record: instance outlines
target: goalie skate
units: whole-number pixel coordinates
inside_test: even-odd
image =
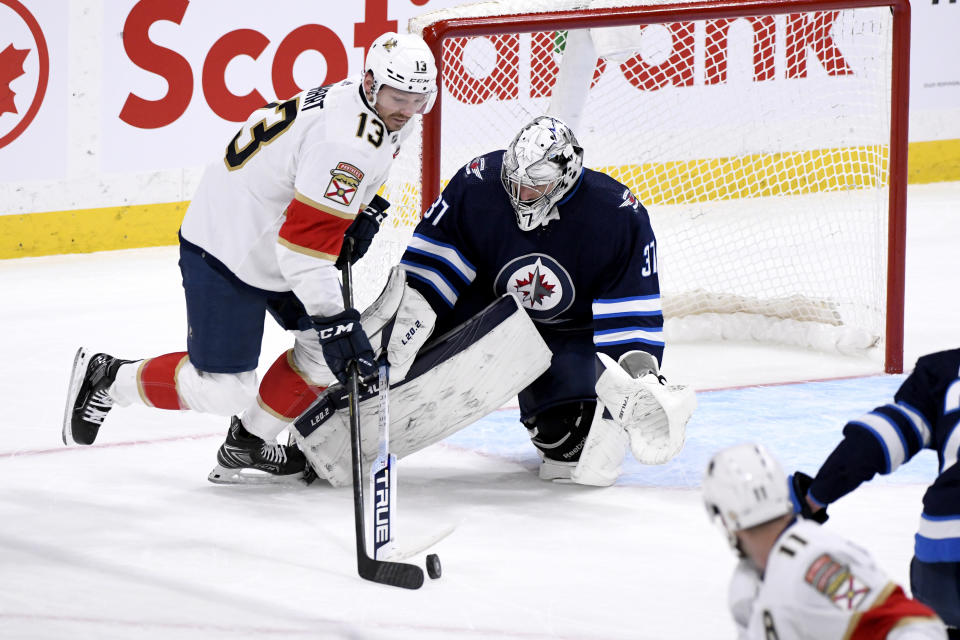
[[[234,415],[225,441],[218,451],[217,456],[218,463],[208,476],[209,481],[216,484],[277,484],[302,483],[307,466],[305,457],[298,447],[267,442],[247,431],[238,417]]]

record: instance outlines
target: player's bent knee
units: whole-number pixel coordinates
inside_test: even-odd
[[[591,401],[582,401],[563,404],[549,408],[524,421],[532,442],[544,458],[564,462],[578,462],[592,420],[596,403]]]
[[[257,392],[257,376],[255,371],[236,373],[214,373],[199,371],[188,362],[180,370],[177,377],[178,394],[192,410],[224,416],[232,416],[240,413],[255,400]]]
[[[322,347],[315,331],[294,331],[296,340],[293,352],[293,364],[296,368],[298,373],[304,377],[308,384],[315,386],[326,387],[336,382],[336,378],[330,370],[323,355]]]

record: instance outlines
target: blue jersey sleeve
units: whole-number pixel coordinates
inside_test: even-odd
[[[624,234],[610,248],[616,252],[614,264],[619,268],[608,274],[597,298],[593,300],[592,308],[594,331],[594,342],[597,350],[616,360],[627,351],[642,350],[650,353],[661,363],[664,349],[662,308],[659,284],[655,237],[645,208],[630,195],[633,212],[618,211],[626,220]]]
[[[960,364],[960,349],[920,357],[914,371],[904,382],[895,395],[893,403],[886,404],[846,424],[843,431],[844,438],[827,458],[810,487],[809,496],[819,504],[826,505],[849,493],[878,473],[890,474],[925,448],[937,450],[941,461],[941,472],[946,470],[951,447],[949,443],[954,432],[960,413],[960,406],[952,410],[955,417],[951,419],[950,396],[957,396],[955,403],[960,402],[960,381],[957,369]],[[955,442],[953,448],[960,446],[960,442]],[[953,451],[953,461],[958,453]]]
[[[467,237],[460,225],[460,203],[465,179],[459,171],[438,198],[425,213],[417,227],[401,259],[401,264],[407,275],[408,284],[425,297],[441,318],[452,309],[462,293],[477,277]]]

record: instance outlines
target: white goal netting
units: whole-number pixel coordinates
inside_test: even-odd
[[[442,183],[471,158],[506,145],[522,125],[542,112],[557,115],[570,123],[584,148],[586,166],[611,174],[630,188],[648,209],[658,240],[659,266],[668,340],[716,338],[753,339],[847,351],[869,349],[885,342],[891,119],[892,12],[887,6],[738,16],[690,18],[671,3],[512,0],[480,3],[426,14],[411,21],[410,30],[430,36],[437,21],[468,18],[478,34],[443,38],[439,159],[421,152],[420,129],[409,136],[384,194],[394,205],[387,232],[377,242],[377,257],[368,263],[365,279],[382,283],[388,265],[395,263],[421,212],[421,155],[438,164]],[[630,25],[584,28],[585,19],[616,6]],[[654,5],[660,10],[654,20],[631,8]],[[360,296],[372,299],[378,285],[372,283]]]

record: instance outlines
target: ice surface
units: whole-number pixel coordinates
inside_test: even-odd
[[[722,535],[707,520],[698,491],[700,474],[711,452],[734,441],[763,440],[788,468],[813,472],[838,439],[843,422],[887,400],[903,376],[880,376],[878,361],[732,343],[669,347],[664,372],[701,390],[684,452],[668,465],[646,468],[629,459],[618,484],[606,490],[546,483],[535,478],[537,459],[513,408],[507,407],[444,442],[399,463],[398,545],[413,545],[454,523],[457,529],[433,549],[443,559],[443,577],[414,592],[364,582],[356,575],[351,492],[323,486],[292,488],[222,487],[205,481],[228,421],[210,416],[135,408],[114,410],[95,447],[67,448],[59,440],[68,368],[79,344],[132,359],[183,349],[185,322],[175,248],[0,261],[0,350],[7,364],[0,379],[0,637],[13,639],[414,638],[544,638],[673,640],[735,637],[725,606],[727,580],[735,561]],[[910,187],[905,362],[910,366],[920,354],[960,344],[960,302],[955,255],[960,244],[960,183]],[[922,491],[935,473],[935,456],[925,453],[888,478],[881,478],[832,506],[830,525],[868,547],[895,579],[906,585]],[[265,338],[262,369],[288,346],[286,335],[272,327]],[[851,379],[776,385],[783,380],[818,380],[843,376]]]

